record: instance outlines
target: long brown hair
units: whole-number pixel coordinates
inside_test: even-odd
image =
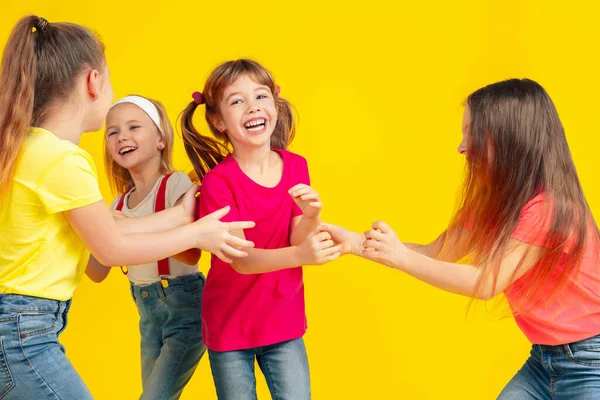
[[[513,79],[489,85],[472,93],[467,100],[471,118],[468,134],[469,142],[467,169],[460,205],[446,233],[445,249],[450,252],[456,246],[460,246],[463,254],[469,254],[477,265],[484,269],[481,277],[491,277],[495,285],[501,261],[507,252],[509,240],[527,203],[539,194],[543,194],[546,220],[540,220],[540,224],[548,224],[549,230],[547,237],[539,239],[544,246],[537,258],[536,268],[531,272],[531,285],[525,289],[526,304],[541,300],[540,296],[551,287],[551,295],[557,294],[578,270],[587,239],[600,240],[599,235],[583,193],[565,136],[565,132],[553,103],[546,91],[536,82],[526,79]],[[444,249],[438,249],[440,258],[444,258]]]
[[[20,19],[11,33],[4,50],[0,75],[0,150],[0,194],[4,193],[11,182],[21,148],[28,135],[28,128],[42,123],[56,103],[67,99],[73,91],[76,79],[86,68],[101,69],[105,62],[104,47],[95,34],[85,27],[69,23],[48,23],[45,19],[31,15]]]
[[[154,104],[158,111],[160,120],[161,128],[156,127],[164,143],[164,147],[161,152],[161,161],[159,171],[162,176],[174,172],[172,160],[172,153],[174,138],[173,128],[168,117],[166,109],[162,103],[156,100],[145,98],[149,101]],[[110,154],[107,144],[107,137],[105,134],[104,139],[104,155],[105,167],[109,182],[113,193],[118,194],[126,193],[135,185],[129,171],[117,163]],[[140,97],[144,96],[134,95]]]
[[[264,67],[255,61],[247,59],[239,59],[221,64],[214,69],[206,82],[202,93],[206,109],[205,118],[214,137],[203,135],[196,129],[193,123],[193,117],[198,105],[192,100],[180,115],[182,133],[185,149],[197,175],[196,180],[201,182],[206,173],[217,165],[229,152],[229,138],[214,125],[211,119],[220,114],[218,106],[225,89],[243,75],[247,75],[260,84],[269,87],[272,93],[276,94],[276,85],[272,74]],[[286,149],[292,141],[295,135],[295,120],[291,103],[279,96],[275,96],[275,104],[277,112],[277,122],[271,138],[271,148]]]

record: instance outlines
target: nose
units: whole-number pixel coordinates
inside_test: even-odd
[[[467,145],[465,139],[463,139],[459,145],[457,149],[457,151],[460,153],[458,154],[465,155],[466,157],[467,151]]]

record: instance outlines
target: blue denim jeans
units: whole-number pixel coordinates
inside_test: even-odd
[[[593,400],[600,399],[600,335],[582,341],[558,346],[533,345],[530,356],[523,366],[502,391],[498,399],[503,400]]]
[[[43,399],[81,400],[92,399],[90,392],[66,356],[64,347],[60,344],[58,338],[67,325],[67,316],[71,301],[64,302],[53,300],[20,295],[2,294],[0,298],[0,400]]]
[[[221,352],[209,351],[209,358],[218,398],[220,400],[257,400],[256,382],[254,370],[255,362],[255,357],[265,377],[273,400],[307,400],[311,398],[309,369],[307,355],[303,338],[256,348],[236,351]]]
[[[143,392],[140,398],[145,400],[154,399],[166,400],[179,398],[195,370],[206,349],[202,341],[201,324],[201,301],[205,280],[201,272],[168,280],[168,287],[163,288],[160,282],[143,286],[131,285],[131,291],[140,315],[139,327],[141,336],[141,359]]]

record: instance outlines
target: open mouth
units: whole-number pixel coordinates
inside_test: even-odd
[[[129,146],[130,147],[125,147],[118,151],[120,155],[125,155],[131,153],[136,150],[137,150],[137,147]]]
[[[263,129],[265,127],[266,121],[265,119],[255,119],[257,120],[252,120],[246,123],[244,126],[248,131],[253,132],[259,131]]]

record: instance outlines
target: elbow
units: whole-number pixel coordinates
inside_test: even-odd
[[[491,300],[497,296],[500,292],[501,291],[493,290],[486,290],[482,291],[474,292],[473,296],[475,299],[480,300],[487,301]]]
[[[243,275],[247,275],[251,273],[248,269],[247,266],[243,265],[245,264],[239,260],[233,259],[235,260],[231,263],[231,267],[238,273]]]

